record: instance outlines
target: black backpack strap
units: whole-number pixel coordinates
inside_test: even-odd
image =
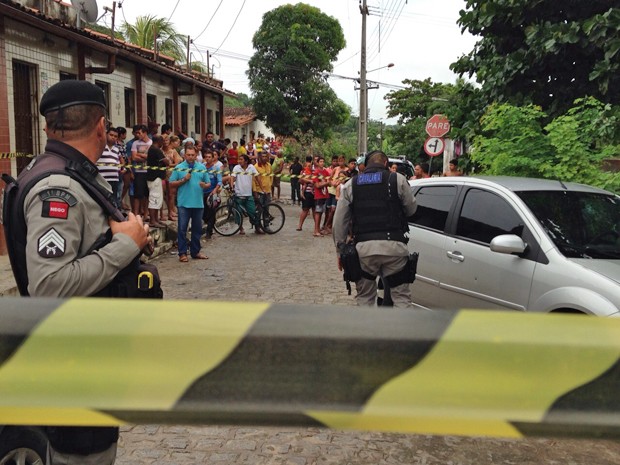
[[[28,282],[25,266],[21,266],[19,255],[17,252],[18,248],[15,238],[25,238],[25,226],[23,233],[15,230],[20,226],[16,220],[15,209],[17,206],[18,184],[16,180],[7,174],[2,173],[2,179],[6,185],[3,197],[3,206],[2,219],[5,236],[7,239],[7,247],[10,262],[20,295],[27,296],[28,292],[27,288]]]

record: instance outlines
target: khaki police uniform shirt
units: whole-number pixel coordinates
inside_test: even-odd
[[[333,220],[332,234],[336,246],[340,243],[345,243],[349,235],[352,218],[353,186],[352,181],[347,181],[342,187]],[[406,244],[398,241],[378,240],[371,240],[357,243],[356,246],[359,256],[364,257],[373,255],[394,256],[408,256],[409,252]],[[408,217],[414,214],[417,208],[416,201],[408,182],[404,176],[396,173],[398,195],[401,201],[404,215]]]
[[[68,176],[55,174],[43,179],[32,188],[25,198],[24,209],[27,228],[27,243],[26,247],[28,278],[28,292],[33,296],[63,297],[76,296],[89,296],[99,291],[112,281],[116,274],[131,263],[141,250],[127,234],[115,234],[110,243],[93,252],[93,247],[109,228],[108,220],[102,209],[83,188],[79,183]],[[111,193],[110,185],[98,174],[95,181]]]

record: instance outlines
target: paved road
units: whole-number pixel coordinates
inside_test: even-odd
[[[620,465],[620,442],[553,439],[504,440],[492,438],[469,438],[358,432],[345,432],[311,428],[196,427],[148,425],[122,428],[117,465],[263,464],[319,465],[346,464],[506,465],[511,464]],[[298,207],[287,205],[287,221],[283,230],[275,236],[257,236],[249,232],[246,236],[218,237],[206,243],[203,250],[211,259],[179,263],[176,255],[168,254],[155,260],[160,270],[167,299],[255,300],[286,303],[313,303],[325,305],[352,305],[353,297],[347,295],[340,274],[336,269],[334,247],[330,237],[313,238],[310,218],[306,221],[303,232],[296,231],[299,213]]]

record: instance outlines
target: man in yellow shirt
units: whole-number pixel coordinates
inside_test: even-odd
[[[271,188],[273,179],[272,174],[272,168],[269,162],[269,152],[261,152],[257,157],[257,162],[255,167],[259,174],[253,178],[253,193],[255,198],[263,207],[271,201]]]

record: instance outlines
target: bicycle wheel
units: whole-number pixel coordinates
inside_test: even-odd
[[[285,214],[283,208],[279,205],[275,203],[268,203],[262,210],[262,215],[261,220],[264,231],[269,234],[275,234],[281,230],[285,222]]]
[[[237,233],[241,228],[243,219],[241,213],[236,208],[226,205],[222,205],[215,211],[215,221],[214,228],[217,233],[224,236],[231,236]]]

